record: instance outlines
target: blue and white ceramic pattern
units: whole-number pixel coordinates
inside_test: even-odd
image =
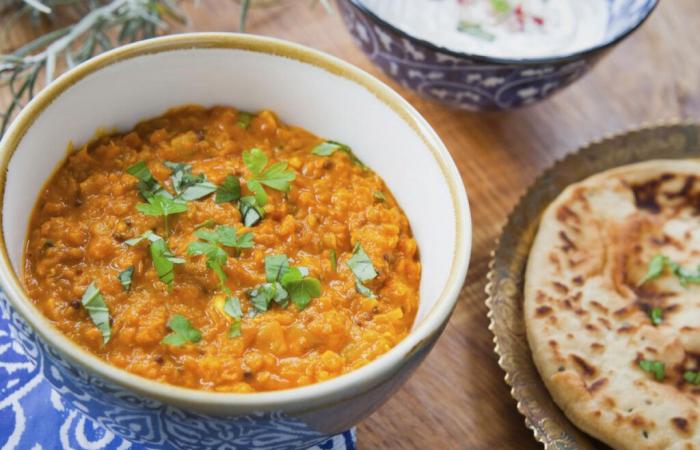
[[[609,0],[609,19],[604,40],[598,45],[582,52],[548,58],[512,60],[465,54],[449,50],[409,35],[376,16],[364,6],[362,0],[338,0],[339,9],[347,27],[361,48],[375,64],[404,87],[411,89],[423,96],[450,106],[474,111],[508,109],[534,103],[545,98],[581,77],[613,46],[639,27],[655,8],[659,0]]]
[[[76,386],[63,371],[65,367],[51,365],[35,347],[40,344],[27,334],[23,321],[13,312],[4,296],[0,292],[0,449],[58,449],[95,450],[158,449],[169,450],[193,448],[238,449],[293,449],[301,441],[306,442],[310,437],[317,442],[310,450],[355,450],[355,429],[333,437],[315,435],[297,422],[277,416],[263,428],[256,426],[247,428],[241,421],[239,434],[210,420],[202,421],[197,416],[171,408],[146,408],[143,400],[129,396],[123,396],[123,405],[119,408],[101,402],[100,391],[107,388],[103,383],[92,384],[93,390],[76,391]],[[133,442],[118,436],[110,430],[133,437]],[[157,416],[170,416],[169,428]],[[172,417],[179,417],[179,426],[173,426]],[[254,423],[258,418],[252,417],[247,419]]]

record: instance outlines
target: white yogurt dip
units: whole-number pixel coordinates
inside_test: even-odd
[[[455,51],[479,55],[515,59],[552,57],[574,53],[600,44],[605,37],[608,18],[608,0],[362,0],[363,4],[379,17],[412,36]]]

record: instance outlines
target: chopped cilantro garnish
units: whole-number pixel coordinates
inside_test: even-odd
[[[161,341],[164,344],[179,346],[183,345],[189,342],[196,343],[200,341],[202,337],[202,333],[200,331],[193,327],[189,320],[182,315],[176,314],[171,317],[168,323],[168,327],[173,331],[169,334]]]
[[[252,118],[252,114],[246,112],[240,111],[239,110],[237,121],[237,123],[241,128],[246,129],[249,127]]]
[[[373,194],[374,199],[381,203],[386,202],[386,196],[380,191],[374,191]]]
[[[229,175],[224,179],[224,182],[218,187],[216,191],[215,202],[219,204],[223,203],[236,201],[240,199],[241,190],[239,178]]]
[[[134,271],[134,266],[131,266],[118,274],[118,279],[123,287],[125,291],[129,291],[132,283],[132,279]]]
[[[230,316],[235,319],[241,319],[242,315],[242,311],[240,301],[237,297],[226,297],[224,305],[224,311]]]
[[[248,232],[238,236],[235,228],[228,226],[219,226],[214,230],[200,229],[195,232],[195,236],[203,240],[190,243],[188,247],[188,253],[191,255],[205,255],[207,267],[213,270],[219,279],[221,288],[228,293],[229,289],[225,285],[227,276],[223,269],[226,263],[228,255],[219,245],[235,248],[237,250],[245,248],[252,248],[254,244],[253,239],[253,234]]]
[[[137,210],[146,215],[153,216],[163,216],[166,235],[169,233],[168,218],[171,215],[186,212],[188,209],[187,203],[181,200],[168,198],[160,196],[151,196],[146,199],[148,203],[146,204],[143,203],[136,205]]]
[[[203,228],[212,228],[216,226],[217,222],[211,219],[208,219],[194,226],[195,230],[197,230]]]
[[[649,263],[646,275],[639,281],[638,286],[645,284],[647,282],[659,277],[663,272],[668,261],[668,257],[661,255],[655,255]]]
[[[140,236],[125,241],[125,245],[126,244],[130,246],[134,246],[140,243],[141,241],[146,240],[153,242],[162,238],[149,229]]]
[[[331,264],[331,267],[334,272],[337,272],[337,254],[335,249],[331,249],[329,253],[330,260]]]
[[[174,264],[181,264],[185,262],[184,259],[175,256],[167,247],[166,243],[161,237],[149,230],[138,237],[127,240],[125,243],[130,246],[138,245],[141,241],[146,240],[150,241],[150,250],[154,267],[161,281],[167,285],[169,290],[172,290],[174,278]]]
[[[230,326],[228,334],[228,337],[231,338],[239,337],[242,335],[241,330],[241,321],[239,320],[235,320]]]
[[[311,153],[315,155],[322,156],[330,156],[338,150],[349,149],[349,147],[344,144],[337,142],[328,140],[330,141],[325,141],[313,148]]]
[[[160,280],[167,285],[169,291],[173,289],[174,275],[174,264],[184,264],[184,259],[177,257],[168,249],[166,243],[162,238],[151,243],[150,249],[153,262],[155,269]]]
[[[667,267],[673,275],[677,277],[681,285],[685,287],[689,284],[700,284],[700,265],[694,270],[683,268],[677,263],[672,261],[667,256],[659,255],[655,255],[649,263],[646,274],[638,284],[640,286],[661,276]]]
[[[649,311],[649,316],[651,321],[654,326],[656,326],[662,323],[663,317],[663,310],[659,307],[655,307],[650,310]]]
[[[376,278],[378,274],[373,265],[371,260],[364,250],[359,242],[357,242],[354,248],[353,253],[347,264],[355,276],[356,280],[355,285],[358,292],[365,297],[374,298],[375,296],[370,289],[363,284],[366,281]]]
[[[507,0],[491,0],[491,5],[495,13],[501,15],[509,13],[511,10],[511,6],[509,1]]]
[[[265,271],[267,283],[262,284],[248,293],[252,303],[256,310],[262,312],[266,311],[273,300],[282,307],[286,307],[289,299],[301,310],[307,306],[311,299],[321,296],[321,289],[320,282],[316,279],[308,276],[308,269],[301,267],[290,267],[287,255],[265,256]]]
[[[171,177],[173,188],[177,194],[177,198],[187,201],[193,201],[204,197],[216,191],[217,187],[212,183],[207,180],[204,174],[192,175],[192,165],[183,163],[176,163],[167,161],[163,164],[172,171]]]
[[[348,265],[355,276],[361,281],[367,281],[376,278],[378,274],[373,265],[371,260],[364,250],[360,242],[357,242],[354,248],[352,256],[348,261]]]
[[[147,200],[149,198],[155,196],[172,197],[171,194],[166,191],[153,176],[150,170],[144,161],[140,161],[126,169],[127,172],[139,180],[138,187],[142,197]]]
[[[355,278],[355,285],[356,291],[365,297],[370,298],[376,298],[376,296],[372,291],[372,290],[363,284],[359,279]]]
[[[350,158],[353,162],[361,167],[366,169],[367,167],[354,153],[351,148],[347,145],[336,141],[328,140],[320,144],[319,144],[312,149],[311,153],[318,156],[330,156],[334,154],[338,150],[345,152]]]
[[[258,223],[264,216],[264,212],[254,196],[245,196],[240,199],[239,204],[239,209],[241,216],[242,223],[247,227],[251,227]]]
[[[685,287],[689,284],[696,284],[700,283],[700,265],[694,270],[684,268],[674,263],[669,263],[669,266],[674,274],[679,280],[682,286]]]
[[[480,24],[469,22],[463,20],[458,23],[457,29],[458,31],[489,42],[493,41],[497,38],[495,35],[483,29],[483,28]]]
[[[108,308],[100,291],[93,281],[87,288],[82,297],[82,304],[87,311],[92,321],[101,332],[103,340],[103,345],[107,344],[111,337],[110,315]]]
[[[646,372],[653,374],[654,378],[658,381],[663,381],[665,378],[665,365],[662,361],[648,360],[640,360],[638,364],[640,368]]]
[[[266,256],[264,261],[265,265],[265,269],[266,279],[269,282],[273,282],[278,281],[289,271],[290,265],[289,267],[288,257],[285,255],[274,255],[270,256]]]
[[[288,293],[279,282],[273,282],[269,283],[264,283],[248,292],[251,302],[257,312],[266,312],[270,304],[273,301],[277,303],[282,307],[286,307],[288,303]]]
[[[228,315],[234,319],[234,321],[229,328],[228,337],[233,338],[241,336],[241,322],[242,312],[241,308],[240,301],[237,297],[227,297],[224,306],[224,310]]]
[[[696,371],[686,371],[683,376],[684,380],[688,382],[689,383],[696,385],[700,385],[700,372]]]

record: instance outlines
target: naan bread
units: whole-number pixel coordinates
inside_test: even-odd
[[[657,160],[622,167],[601,173],[568,187],[548,208],[544,214],[528,261],[525,288],[525,316],[528,339],[535,363],[550,393],[571,421],[586,432],[617,449],[700,449],[700,386],[684,381],[685,371],[700,371],[700,284],[681,285],[679,278],[667,267],[661,276],[640,285],[654,256],[662,255],[694,272],[700,263],[700,160]],[[638,366],[641,359],[665,363],[665,377],[662,382]],[[656,307],[663,310],[662,322],[654,327],[649,312]]]

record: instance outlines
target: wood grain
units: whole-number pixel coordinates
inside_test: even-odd
[[[700,19],[700,3],[695,0],[663,1],[650,19],[640,30],[618,46],[586,77],[548,101],[521,110],[498,113],[478,114],[452,110],[422,99],[400,87],[378,71],[355,46],[337,14],[330,15],[321,7],[310,8],[308,1],[282,0],[275,6],[251,9],[248,31],[292,40],[341,57],[385,81],[403,95],[426,117],[442,138],[455,159],[469,194],[474,224],[473,247],[471,267],[459,303],[444,334],[425,362],[400,392],[358,427],[360,449],[494,449],[498,448],[529,449],[541,448],[526,428],[509,394],[493,351],[492,337],[487,327],[484,287],[490,251],[507,214],[529,183],[545,168],[558,158],[591,140],[643,124],[666,121],[675,118],[699,118],[700,114],[700,36],[696,29]],[[198,5],[186,4],[193,18],[186,30],[237,31],[237,7],[228,0],[202,0]]]

